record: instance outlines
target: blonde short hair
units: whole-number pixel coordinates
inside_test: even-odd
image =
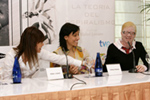
[[[137,30],[136,29],[136,25],[132,22],[128,21],[130,22],[125,22],[122,26],[122,30],[121,30],[122,32],[124,28],[129,27],[134,27],[135,29],[135,35]]]

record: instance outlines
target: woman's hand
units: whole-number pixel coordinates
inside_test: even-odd
[[[137,65],[136,67],[138,72],[145,72],[145,70],[144,66],[140,65]]]
[[[79,68],[77,66],[71,65],[70,66],[70,72],[73,74],[78,74],[79,72]]]

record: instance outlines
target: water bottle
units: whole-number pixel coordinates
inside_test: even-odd
[[[103,69],[101,60],[100,55],[100,53],[97,53],[95,65],[95,76],[98,77],[102,76],[103,74]]]
[[[18,58],[16,56],[15,59],[12,73],[13,81],[13,83],[21,83],[21,76],[22,78],[20,66],[18,60]]]

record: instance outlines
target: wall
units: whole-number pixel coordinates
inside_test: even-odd
[[[115,26],[114,28],[115,16],[115,4],[114,0],[47,0],[46,2],[42,3],[41,4],[42,11],[41,13],[37,12],[36,11],[40,9],[40,5],[39,7],[35,6],[38,0],[7,0],[9,1],[9,31],[9,36],[10,41],[9,45],[17,45],[19,42],[20,36],[23,30],[28,26],[32,25],[36,23],[39,23],[40,27],[39,28],[43,31],[45,35],[49,36],[49,40],[48,38],[45,43],[48,44],[54,44],[57,46],[59,45],[58,41],[58,37],[59,31],[62,25],[66,22],[70,22],[76,24],[80,26],[80,38],[79,45],[87,49],[91,56],[95,57],[97,52],[99,52],[102,54],[102,58],[104,59],[107,48],[110,43],[114,42],[114,34]],[[47,33],[41,26],[44,22],[47,23],[47,24],[50,28],[47,27]],[[34,13],[34,12],[38,13],[38,17],[36,14],[32,16],[31,12]],[[41,2],[44,0],[39,0]],[[47,16],[49,16],[49,20],[48,18]]]

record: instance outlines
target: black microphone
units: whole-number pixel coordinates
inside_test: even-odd
[[[69,79],[73,78],[73,75],[69,73],[69,68],[68,61],[67,54],[64,48],[62,48],[63,51],[66,57],[66,65],[67,73],[64,73],[64,78],[68,79],[69,77]]]
[[[133,68],[129,69],[129,73],[137,73],[137,70],[135,64],[135,55],[133,51],[134,50],[132,50],[133,60]],[[132,47],[129,42],[128,40],[128,42],[129,48],[131,49],[133,48]]]
[[[67,73],[64,74],[64,78],[69,79],[73,78],[73,77],[79,81],[83,82],[81,83],[75,83],[71,86],[70,90],[72,90],[73,87],[78,84],[86,84],[86,82],[75,77],[71,74],[69,72],[69,68],[68,61],[67,54],[64,48],[62,48],[63,51],[66,57],[66,61]]]

